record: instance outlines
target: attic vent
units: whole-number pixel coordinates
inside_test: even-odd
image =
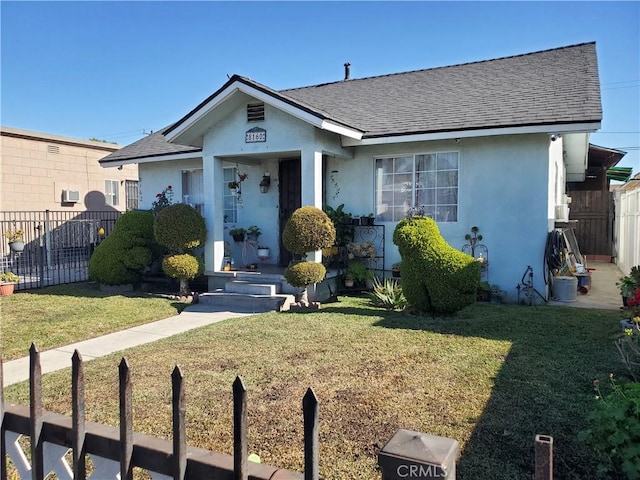
[[[55,145],[48,145],[48,153],[57,154],[59,154],[59,146]]]
[[[247,121],[250,122],[261,121],[265,119],[264,107],[264,103],[257,103],[253,104],[247,104]]]

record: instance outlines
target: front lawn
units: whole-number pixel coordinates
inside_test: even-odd
[[[590,452],[576,441],[577,432],[585,427],[585,416],[594,402],[591,379],[612,373],[624,377],[612,342],[619,330],[617,312],[560,307],[527,307],[475,304],[449,319],[422,318],[371,308],[365,299],[343,299],[314,313],[271,313],[230,320],[87,363],[87,420],[118,425],[118,362],[126,354],[131,366],[134,401],[134,431],[171,439],[171,371],[177,362],[185,373],[186,387],[188,444],[232,454],[232,406],[231,385],[236,375],[241,374],[248,389],[249,453],[256,453],[267,463],[300,471],[303,467],[301,398],[309,385],[313,387],[320,401],[320,474],[327,479],[380,479],[376,454],[399,427],[458,439],[463,452],[458,465],[458,479],[531,479],[533,474],[534,438],[537,433],[554,436],[556,478],[588,479],[594,476]],[[44,376],[44,409],[70,415],[70,371]],[[5,393],[7,401],[29,404],[27,384],[9,387]]]
[[[108,294],[100,291],[96,284],[86,282],[18,292],[11,296],[0,297],[2,361],[7,361],[28,355],[30,344],[34,341],[41,351],[91,338],[178,314],[186,305],[164,298],[160,298],[134,292],[121,295]]]

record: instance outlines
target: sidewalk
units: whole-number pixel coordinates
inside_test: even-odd
[[[90,360],[133,347],[149,343],[197,328],[228,319],[255,314],[251,312],[230,312],[211,305],[201,304],[195,304],[188,307],[180,314],[169,318],[131,328],[88,340],[40,352],[40,361],[43,374],[71,367],[71,358],[76,348],[85,362]],[[29,356],[3,363],[3,383],[4,387],[27,380],[29,376]]]
[[[591,290],[585,295],[578,293],[575,302],[567,302],[549,301],[549,305],[612,310],[619,310],[622,305],[621,295],[616,283],[623,275],[617,265],[612,263],[594,262],[590,262],[586,267],[595,269],[591,271]]]

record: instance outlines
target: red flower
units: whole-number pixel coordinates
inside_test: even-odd
[[[170,184],[167,188],[168,190],[172,190],[172,186]]]
[[[156,196],[156,198],[158,198],[162,196],[161,192],[160,194],[159,192]]]

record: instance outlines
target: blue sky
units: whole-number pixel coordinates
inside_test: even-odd
[[[182,117],[235,73],[247,76],[276,90],[341,80],[345,62],[351,62],[351,78],[357,78],[490,59],[592,41],[596,41],[604,114],[601,132],[591,136],[592,143],[629,151],[620,165],[640,170],[640,2],[167,2],[0,2],[1,28],[1,125],[81,138],[95,137],[127,144]]]

